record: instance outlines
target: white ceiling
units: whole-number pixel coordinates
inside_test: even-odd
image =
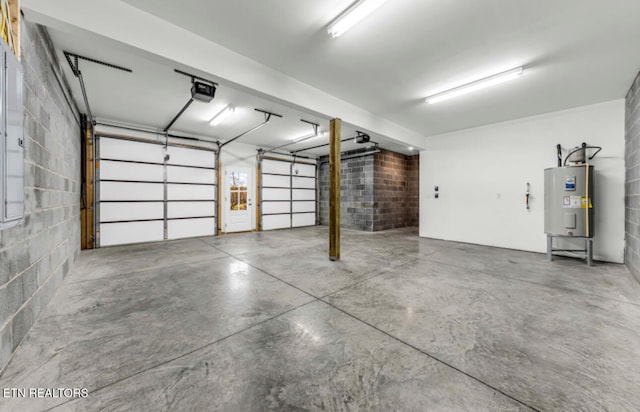
[[[151,59],[131,48],[116,45],[108,39],[73,36],[49,27],[48,32],[57,49],[58,59],[68,80],[77,105],[81,111],[86,110],[81,89],[65,59],[64,51],[87,57],[130,69],[130,73],[79,59],[79,64],[92,113],[98,122],[131,126],[140,126],[145,129],[163,130],[188,101],[190,97],[191,80],[187,76],[176,73],[174,68],[215,82],[218,78],[163,59]],[[330,119],[307,112],[299,110],[219,84],[213,101],[209,103],[194,101],[172,126],[170,132],[178,135],[199,136],[212,141],[227,141],[265,121],[265,115],[255,110],[256,108],[277,114],[284,117],[273,116],[266,125],[244,136],[238,141],[267,149],[290,143],[294,139],[314,134],[313,126],[300,121],[302,119],[318,124],[320,131],[328,131]],[[371,139],[387,149],[408,154],[416,154],[403,145],[372,133]],[[228,120],[214,127],[208,125],[211,118],[229,103],[235,107],[235,114]],[[284,147],[280,151],[284,153],[322,144],[329,141],[321,136]],[[343,123],[342,134],[344,139],[356,135],[357,127]],[[303,155],[322,155],[328,152],[328,148],[321,148],[299,153]],[[343,142],[343,150],[359,149],[364,146],[351,142]]]
[[[343,115],[320,109],[312,99],[321,100],[325,93],[363,110],[381,121],[362,120],[346,126],[343,136],[364,129],[384,147],[407,153],[408,140],[389,130],[408,130],[422,137],[556,110],[623,98],[640,67],[640,0],[541,0],[528,2],[517,0],[389,0],[377,11],[341,37],[333,40],[326,32],[327,25],[353,0],[298,1],[294,0],[259,1],[184,0],[179,2],[132,0],[61,1],[59,15],[46,0],[23,0],[26,18],[49,25],[56,47],[133,68],[133,75],[81,62],[94,115],[162,128],[185,103],[189,94],[189,79],[172,72],[175,67],[221,82],[215,99],[211,104],[193,103],[174,129],[227,140],[263,120],[252,108],[257,107],[286,115],[241,141],[261,145],[277,145],[289,138],[310,133],[312,128],[300,122],[300,118],[319,122],[325,131],[330,117]],[[423,98],[440,90],[524,64],[525,75],[518,80],[435,105],[426,105]],[[213,68],[201,72],[195,58],[188,56],[195,44],[221,46],[248,58],[246,72],[214,53],[199,58]],[[176,41],[187,38],[193,40],[162,56],[154,51],[144,52],[132,46],[151,43],[154,35],[159,41],[163,34],[152,32],[170,27]],[[227,102],[249,109],[225,126],[212,129],[206,122],[218,108]],[[107,20],[110,27],[86,24],[82,30],[69,30],[93,11],[99,19],[112,8],[134,20]],[[136,22],[140,26],[135,38],[119,35]],[[74,91],[79,107],[83,107],[80,94]],[[254,85],[271,82],[269,90]],[[275,72],[287,77],[276,79]]]

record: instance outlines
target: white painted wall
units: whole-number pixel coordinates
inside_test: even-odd
[[[596,259],[619,263],[624,262],[624,183],[625,177],[624,154],[624,99],[608,102],[445,134],[427,137],[426,150],[420,152],[420,236],[538,252],[546,252],[546,236],[544,232],[544,169],[556,166],[556,145],[561,143],[565,155],[572,148],[584,142],[604,148],[592,161],[595,167],[595,191],[594,200],[595,214],[594,255]],[[525,208],[526,182],[531,184],[530,211]],[[434,186],[439,186],[439,199],[434,198]],[[574,245],[585,247],[582,241]]]

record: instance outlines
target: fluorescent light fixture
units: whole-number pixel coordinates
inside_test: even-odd
[[[216,126],[221,123],[226,119],[233,113],[234,113],[235,109],[233,106],[227,105],[211,119],[210,124],[212,126]]]
[[[326,135],[326,132],[318,131],[317,134],[313,133],[299,137],[298,137],[291,139],[292,143],[298,143],[309,140],[319,137],[322,137]]]
[[[430,96],[425,99],[426,103],[432,104],[482,89],[494,85],[518,78],[522,75],[524,70],[522,66],[514,69],[500,73],[466,84]]]
[[[410,151],[413,151],[414,149],[414,147],[408,147],[409,152]]]
[[[312,134],[309,134],[301,136],[297,136],[289,139],[290,140],[295,143],[295,142],[302,141],[307,140],[305,139],[310,139],[317,136],[315,133],[310,133]]]
[[[332,23],[330,25],[327,32],[334,38],[338,37],[343,34],[352,27],[370,14],[382,5],[387,0],[358,0],[355,4],[342,14]]]

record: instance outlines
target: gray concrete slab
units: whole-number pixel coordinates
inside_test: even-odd
[[[640,306],[569,290],[507,279],[450,265],[421,260],[402,267],[402,271],[394,271],[370,279],[326,298],[333,305],[456,368],[464,371],[509,395],[541,410],[640,410],[640,374],[628,372],[640,370],[640,347],[635,343],[640,342]]]
[[[34,399],[0,399],[0,410],[38,411],[52,407],[56,410],[473,410],[640,410],[640,345],[640,289],[623,266],[599,263],[591,269],[578,260],[563,259],[547,262],[544,255],[420,238],[413,229],[371,233],[343,230],[341,262],[328,260],[328,235],[325,226],[109,248],[81,253],[80,264],[75,266],[0,376],[0,387],[28,388],[87,387],[87,399],[44,398]]]
[[[120,275],[145,270],[160,269],[164,267],[208,260],[221,257],[228,257],[228,254],[220,250],[214,249],[199,239],[187,239],[162,242],[137,244],[108,247],[92,250],[82,251],[73,271],[68,278],[70,282],[89,280]]]
[[[80,282],[70,282],[63,285],[0,377],[0,387],[72,387],[88,388],[91,392],[176,357],[195,350],[313,300],[310,296],[275,279],[229,256],[223,258],[194,263],[188,263]],[[61,403],[63,399],[12,400],[11,410],[37,410]]]
[[[479,271],[490,274],[499,275],[530,282],[542,284],[550,287],[567,289],[621,301],[640,304],[640,284],[630,276],[626,266],[619,264],[610,264],[602,262],[594,262],[594,266],[588,267],[583,259],[554,256],[552,263],[545,259],[540,259],[541,254],[462,243],[450,242],[450,247],[440,249],[435,253],[419,258],[429,261],[449,264],[468,270]]]
[[[435,361],[341,312],[317,301],[211,346],[106,388],[91,398],[81,399],[64,406],[63,410],[82,411],[174,410],[181,411],[332,410],[390,411],[395,410],[420,411],[483,410],[490,411],[524,411],[530,409],[486,386]]]

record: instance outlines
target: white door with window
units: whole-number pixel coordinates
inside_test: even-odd
[[[250,168],[236,167],[231,167],[226,169],[225,173],[224,192],[225,222],[223,222],[224,233],[234,232],[248,231],[252,230],[253,203],[251,191],[252,185],[252,172]]]

